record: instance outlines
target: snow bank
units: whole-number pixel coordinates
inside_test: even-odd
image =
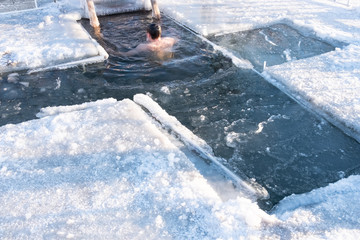
[[[80,19],[80,15],[76,13],[71,13],[63,14],[54,4],[50,7],[23,12],[15,12],[0,15],[0,30],[2,33],[0,39],[0,72],[8,72],[42,68],[46,69],[51,68],[61,68],[73,66],[79,64],[99,62],[104,61],[108,56],[104,49],[95,41],[89,35],[77,21]]]

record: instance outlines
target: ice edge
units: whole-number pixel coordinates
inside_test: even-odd
[[[154,101],[148,96],[143,94],[138,94],[134,96],[133,101],[142,107],[150,113],[156,120],[160,122],[163,127],[172,131],[190,150],[194,151],[207,160],[209,160],[213,163],[220,168],[221,171],[232,180],[235,186],[240,188],[244,190],[258,199],[267,199],[269,196],[267,190],[255,182],[249,180],[247,181],[237,176],[220,162],[221,160],[213,155],[212,148],[202,139],[193,134],[193,133],[178,121],[175,117],[171,116],[164,110]]]

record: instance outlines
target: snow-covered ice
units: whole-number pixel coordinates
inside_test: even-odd
[[[283,22],[292,23],[302,28],[306,28],[315,32],[317,36],[326,39],[334,39],[349,43],[360,42],[360,26],[358,18],[359,14],[357,10],[360,5],[359,1],[353,0],[349,6],[330,0],[304,0],[286,1],[246,0],[242,1],[232,0],[223,1],[223,0],[210,1],[200,0],[188,0],[180,1],[162,0],[160,6],[162,11],[199,33],[203,35],[218,34],[249,30],[276,23]]]
[[[360,67],[360,46],[354,45],[349,45],[343,49],[339,49],[319,56],[287,63],[280,65],[267,68],[263,75],[285,92],[294,97],[305,105],[311,108],[360,142]]]
[[[128,99],[119,102],[113,99],[106,99],[74,106],[47,108],[42,110],[38,120],[34,120],[15,125],[7,125],[0,128],[0,203],[2,207],[0,211],[0,235],[1,239],[26,238],[55,238],[96,239],[100,238],[115,239],[248,239],[334,239],[344,236],[348,239],[357,239],[360,233],[359,222],[360,207],[356,202],[360,194],[359,176],[353,176],[324,188],[315,190],[307,194],[290,196],[282,201],[272,214],[268,214],[261,210],[253,199],[233,190],[232,196],[224,199],[222,190],[214,188],[210,180],[206,179],[194,165],[194,161],[201,161],[195,154],[184,154],[184,146],[161,127],[177,120],[163,112],[156,120],[144,111],[141,106]],[[137,101],[148,100],[147,107],[149,112],[158,113],[158,105],[144,95],[137,95]]]
[[[92,103],[88,103],[76,106],[48,108],[42,111],[39,119],[15,125],[7,125],[0,128],[0,189],[1,193],[0,228],[0,238],[22,238],[26,236],[33,238],[49,237],[54,238],[64,237],[75,238],[116,238],[147,239],[196,237],[208,234],[215,237],[221,237],[227,230],[212,227],[221,224],[229,224],[222,205],[222,199],[179,148],[173,144],[159,125],[136,104],[128,99],[117,103],[113,98]],[[259,228],[264,218],[272,219],[259,209],[253,201],[241,197],[230,200],[242,206],[238,211],[255,209],[241,216],[242,228],[249,226],[243,235],[252,228]]]
[[[151,9],[151,5],[150,0],[123,0],[119,1],[109,0],[93,0],[94,3],[96,8],[96,12],[98,16],[102,16],[107,15],[120,13],[131,12],[142,10],[149,10]],[[83,16],[88,18],[87,6],[83,0],[81,3],[82,14]]]
[[[76,12],[63,13],[55,4],[51,4],[50,7],[18,12],[13,12],[0,14],[0,29],[1,33],[0,42],[0,73],[27,70],[57,68],[63,68],[76,65],[99,62],[104,61],[108,56],[104,49],[94,40],[90,36],[77,21],[81,18],[80,14]]]

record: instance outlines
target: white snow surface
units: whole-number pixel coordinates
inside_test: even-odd
[[[298,26],[312,30],[321,38],[330,39],[334,39],[350,43],[360,43],[360,26],[358,9],[360,6],[359,0],[352,0],[350,6],[331,0],[286,0],[282,1],[270,0],[245,0],[241,1],[235,0],[216,0],[212,1],[198,0],[186,0],[180,1],[162,0],[159,5],[162,11],[194,30],[202,35],[218,34],[248,30],[271,24],[285,21],[292,22]]]
[[[185,155],[180,144],[153,118],[148,115],[139,105],[128,99],[118,102],[112,98],[75,106],[47,108],[42,110],[42,118],[15,125],[6,125],[0,128],[0,223],[0,239],[11,239],[69,238],[78,239],[281,239],[358,239],[360,235],[359,223],[360,205],[356,204],[360,194],[360,176],[353,176],[307,194],[290,196],[282,201],[274,212],[270,215],[259,209],[256,203],[240,194],[224,200],[195,166],[193,162],[201,160],[194,155]],[[157,104],[149,100],[148,108],[149,112],[157,112]],[[162,114],[161,118],[164,123],[175,122],[173,117]],[[144,96],[137,95],[138,101],[148,99]]]
[[[104,49],[95,41],[91,37],[77,21],[81,18],[80,14],[76,12],[62,13],[57,4],[50,4],[49,7],[26,11],[6,13],[7,14],[0,14],[0,72],[9,72],[27,70],[57,68],[63,68],[81,64],[99,62],[104,61],[108,56]]]
[[[149,10],[151,9],[151,5],[150,0],[97,0],[93,0],[95,7],[97,15],[100,16],[114,14],[144,10]],[[84,17],[88,18],[87,3],[86,5],[84,0],[79,0],[81,1],[82,9],[83,9],[82,13],[83,17]],[[69,1],[73,1],[75,0],[71,0]]]
[[[213,238],[225,236],[247,236],[250,231],[260,229],[264,219],[273,219],[260,210],[255,203],[248,199],[240,197],[230,200],[232,204],[224,203],[184,153],[170,141],[155,121],[146,114],[140,107],[130,100],[118,102],[111,99],[75,106],[50,109],[45,109],[41,119],[14,125],[7,125],[0,128],[0,203],[2,207],[0,211],[0,239],[29,238],[124,239],[153,239],[199,237],[207,234]],[[236,220],[239,225],[233,230],[232,219],[228,220],[226,204],[238,206]]]

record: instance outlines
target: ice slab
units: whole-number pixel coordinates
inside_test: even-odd
[[[273,219],[248,198],[237,197],[224,201],[195,167],[191,160],[170,139],[154,120],[143,111],[139,106],[129,99],[118,102],[113,99],[108,99],[75,106],[50,108],[44,109],[39,119],[15,125],[7,125],[0,128],[0,226],[0,237],[5,238],[129,238],[133,239],[196,238],[203,236],[217,237],[242,235],[246,236],[253,230],[259,229],[263,223]],[[228,213],[232,210],[233,206],[237,206],[237,226],[231,226],[232,220],[227,220]]]
[[[355,45],[350,45],[342,49],[338,50],[314,57],[290,62],[280,65],[267,68],[263,74],[268,80],[306,106],[320,114],[348,134],[356,139],[360,142],[360,98],[359,94],[360,90],[360,64],[358,60],[360,57],[360,47]]]
[[[2,33],[0,39],[0,72],[9,72],[27,70],[57,68],[65,68],[81,64],[99,62],[104,61],[108,56],[104,49],[95,41],[89,35],[77,21],[80,19],[80,15],[76,13],[63,14],[55,4],[50,7],[28,11],[20,12],[15,12],[4,14],[0,14],[0,30]]]
[[[335,47],[318,39],[313,35],[308,34],[304,35],[295,29],[285,24],[275,24],[267,27],[251,30],[222,35],[210,36],[209,40],[225,48],[230,50],[240,58],[248,59],[253,65],[256,70],[261,71],[264,67],[282,64],[282,63],[299,59],[312,57],[327,52],[335,50]]]

